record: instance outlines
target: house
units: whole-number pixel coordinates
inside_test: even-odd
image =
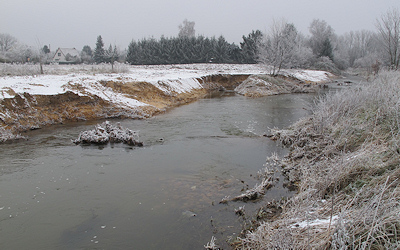
[[[74,48],[58,48],[55,53],[52,61],[55,62],[62,64],[72,64],[79,63],[80,61],[80,55],[78,51]]]

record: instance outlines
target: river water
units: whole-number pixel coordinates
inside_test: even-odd
[[[241,194],[248,187],[253,187],[258,181],[255,177],[269,155],[275,152],[281,155],[286,151],[263,135],[270,128],[287,126],[308,114],[315,96],[310,94],[283,95],[252,99],[230,93],[224,93],[200,100],[194,103],[179,107],[147,120],[111,120],[112,124],[118,121],[125,127],[138,131],[144,144],[143,148],[133,148],[126,145],[88,146],[74,145],[70,140],[77,138],[80,131],[92,129],[96,123],[88,122],[55,126],[27,133],[30,140],[0,145],[0,249],[202,249],[214,234],[222,247],[227,237],[236,235],[241,230],[242,220],[234,213],[234,209],[245,204],[246,214],[254,213],[259,203],[230,202],[226,204],[218,203],[222,198]],[[290,192],[282,188],[280,183],[266,193],[265,200],[278,199],[283,196],[289,196]]]

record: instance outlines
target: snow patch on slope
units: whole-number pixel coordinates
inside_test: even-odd
[[[307,70],[286,70],[288,71],[284,71],[284,75],[291,76],[300,80],[305,81],[319,83],[329,81],[332,76],[333,78],[333,74],[330,73],[325,71]]]

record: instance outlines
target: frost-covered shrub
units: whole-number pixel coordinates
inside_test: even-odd
[[[340,71],[339,70],[334,63],[329,57],[321,57],[314,63],[313,67],[318,70],[321,70],[330,72],[337,75],[340,75]]]
[[[42,66],[45,74],[52,75],[59,75],[81,73],[103,74],[108,73],[128,73],[130,68],[128,64],[123,63],[115,62],[113,66],[110,64],[102,63],[104,64],[84,64],[64,65],[60,65],[56,63],[47,64]],[[0,63],[0,76],[25,76],[40,75],[40,65],[31,63]]]
[[[8,63],[1,63],[0,66],[0,76],[24,76],[31,75],[29,76],[41,74],[40,73],[40,67],[38,64],[26,63],[25,64],[17,63],[10,64]]]

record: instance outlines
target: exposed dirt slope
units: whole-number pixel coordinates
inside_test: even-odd
[[[251,76],[247,74],[239,75],[217,74],[197,78],[160,81],[156,82],[133,81],[128,78],[118,78],[114,80],[102,80],[85,84],[84,79],[72,80],[60,87],[66,92],[59,94],[47,95],[16,92],[11,88],[3,88],[3,92],[7,90],[7,94],[15,97],[0,99],[0,137],[10,133],[17,133],[54,124],[58,124],[68,121],[91,120],[106,118],[130,118],[139,119],[149,117],[173,107],[189,103],[205,96],[209,91],[218,90],[234,90],[241,94],[254,97],[295,92],[307,92],[311,90],[310,86],[315,86],[287,76],[273,77],[262,75]],[[27,85],[28,90],[39,86],[40,88],[47,89],[39,82]],[[20,84],[16,81],[15,85]]]
[[[80,84],[67,86],[71,91],[55,95],[32,95],[28,93],[16,94],[14,98],[5,98],[0,100],[0,113],[4,114],[0,119],[0,133],[6,131],[10,131],[14,133],[35,129],[54,124],[60,124],[67,121],[92,120],[107,118],[130,118],[139,119],[149,117],[173,107],[193,102],[205,96],[209,91],[220,88],[233,89],[249,76],[247,75],[240,75],[236,76],[226,75],[215,75],[197,79],[204,87],[186,92],[179,93],[173,92],[166,92],[158,88],[153,84],[145,82],[100,81],[98,84],[111,89],[115,93],[121,94],[128,98],[136,100],[148,105],[133,107],[115,104],[103,99],[96,95],[86,93]],[[79,95],[73,92],[76,92],[87,95]]]

